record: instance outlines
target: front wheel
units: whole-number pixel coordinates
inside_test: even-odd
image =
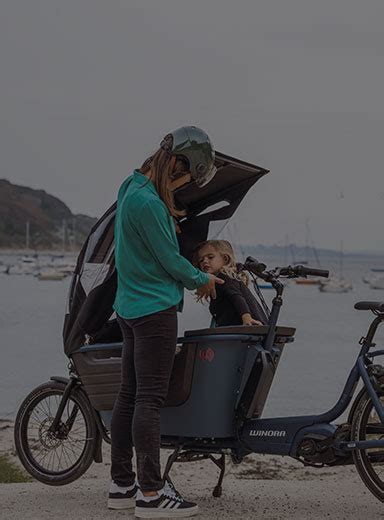
[[[92,462],[98,435],[97,428],[88,399],[76,388],[71,392],[56,431],[49,431],[65,389],[65,384],[53,380],[39,386],[28,395],[21,405],[16,418],[14,434],[16,450],[21,462],[25,468],[34,478],[48,485],[65,485],[77,479],[88,469]]]
[[[380,501],[384,502],[384,448],[368,448],[370,449],[356,450],[352,452],[354,463],[361,478],[367,487]],[[384,425],[380,420],[368,393],[364,392],[360,397],[359,401],[354,411],[351,423],[351,441],[377,440],[384,439]],[[384,396],[379,397],[384,406]]]

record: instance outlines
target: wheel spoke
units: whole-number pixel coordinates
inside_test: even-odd
[[[373,434],[378,435],[384,435],[384,425],[380,424],[376,424],[368,423],[366,427],[366,433],[369,435]]]
[[[50,471],[50,467],[52,458],[52,450],[49,450],[49,455],[47,465],[47,467]]]
[[[52,392],[41,396],[32,406],[26,418],[25,430],[26,438],[26,447],[30,461],[42,471],[53,474],[67,472],[76,465],[78,461],[82,458],[88,443],[94,441],[94,437],[90,434],[86,420],[82,409],[78,402],[70,397],[67,402],[56,430],[51,433],[50,428],[62,398],[62,393]]]
[[[61,445],[62,451],[64,458],[67,462],[67,466],[69,467],[71,466],[71,462],[68,456],[65,448],[64,445]]]
[[[42,454],[43,454],[39,462],[42,462],[46,457],[49,453],[49,450],[44,447],[42,447],[37,454],[35,458],[37,461],[37,457]]]
[[[384,448],[379,446],[366,449],[358,450],[352,454],[357,469],[363,481],[371,492],[381,500],[384,500]],[[370,441],[382,441],[384,438],[384,424],[382,424],[369,396],[366,394],[362,399],[356,413],[352,420],[352,426],[353,440]],[[384,404],[382,395],[380,401]]]
[[[44,407],[39,405],[35,409],[36,412],[40,413],[44,416],[47,417],[49,417],[46,410],[45,411]],[[41,419],[39,418],[37,419],[41,421]]]
[[[75,457],[76,458],[78,457],[79,453],[77,453],[73,446],[71,444],[67,444],[66,447],[68,450],[69,454]],[[81,453],[82,449],[80,452]]]
[[[61,450],[61,453],[59,459],[59,469],[62,469],[61,461],[63,454],[63,452],[62,445],[60,446]]]
[[[42,411],[47,417],[51,416],[49,414],[49,410],[48,405],[46,401],[47,400],[42,400],[40,403],[42,410]]]
[[[64,451],[68,460],[70,465],[73,465],[72,461],[71,456],[72,455],[69,449],[69,448],[68,444],[67,446],[62,445]]]
[[[86,431],[86,429],[84,425],[81,425],[74,429],[70,429],[69,433],[72,435],[77,435],[80,433],[78,432]]]
[[[375,464],[384,462],[384,451],[380,451],[382,452],[376,452],[370,453],[368,454],[369,460],[371,463],[375,463]]]

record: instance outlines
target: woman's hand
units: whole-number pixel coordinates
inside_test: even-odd
[[[196,292],[197,297],[197,301],[201,301],[203,299],[208,299],[209,297],[213,299],[216,299],[216,291],[215,284],[221,284],[219,285],[226,283],[220,278],[219,278],[212,274],[209,274],[210,278],[207,284],[204,285],[198,288]]]
[[[250,326],[262,326],[263,324],[259,321],[254,319],[249,313],[246,313],[242,315],[242,321],[243,325]]]

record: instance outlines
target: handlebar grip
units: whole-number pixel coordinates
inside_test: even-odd
[[[312,268],[305,267],[305,266],[300,265],[295,267],[295,269],[296,273],[300,276],[304,275],[317,276],[327,278],[329,277],[329,270],[324,270]]]
[[[244,266],[246,269],[252,272],[257,275],[262,273],[266,268],[266,264],[264,264],[260,262],[254,258],[250,256],[248,256],[245,261]]]

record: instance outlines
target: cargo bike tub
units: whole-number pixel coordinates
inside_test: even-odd
[[[166,403],[161,412],[161,446],[171,451],[163,476],[169,480],[172,463],[211,459],[221,471],[212,495],[221,496],[226,456],[238,464],[250,453],[289,455],[305,464],[317,467],[354,463],[365,484],[378,499],[384,501],[384,370],[373,358],[384,354],[384,350],[372,351],[375,332],[384,318],[384,302],[358,302],[354,308],[372,311],[376,316],[360,343],[361,348],[339,400],[331,410],[320,415],[272,418],[261,416],[284,346],[293,341],[295,329],[277,325],[284,288],[280,277],[327,276],[328,272],[301,266],[267,269],[265,265],[249,257],[238,269],[246,269],[254,280],[254,285],[270,319],[266,326],[250,327],[242,326],[210,328],[186,331],[179,339]],[[110,421],[120,382],[122,339],[112,308],[116,289],[113,231],[116,206],[114,204],[94,226],[79,255],[71,283],[63,333],[65,354],[69,357],[69,377],[54,376],[31,392],[20,405],[15,424],[15,446],[22,464],[33,477],[48,485],[63,485],[78,479],[93,462],[102,462],[102,441],[110,443]],[[217,175],[207,186],[199,189],[192,183],[176,191],[176,203],[187,212],[179,223],[182,232],[178,237],[182,254],[190,259],[196,245],[211,235],[217,223],[230,218],[255,182],[269,172],[265,169],[216,152]],[[256,277],[269,282],[276,293],[269,311],[258,288]],[[346,424],[334,424],[351,402],[360,379],[363,384],[353,403]]]

